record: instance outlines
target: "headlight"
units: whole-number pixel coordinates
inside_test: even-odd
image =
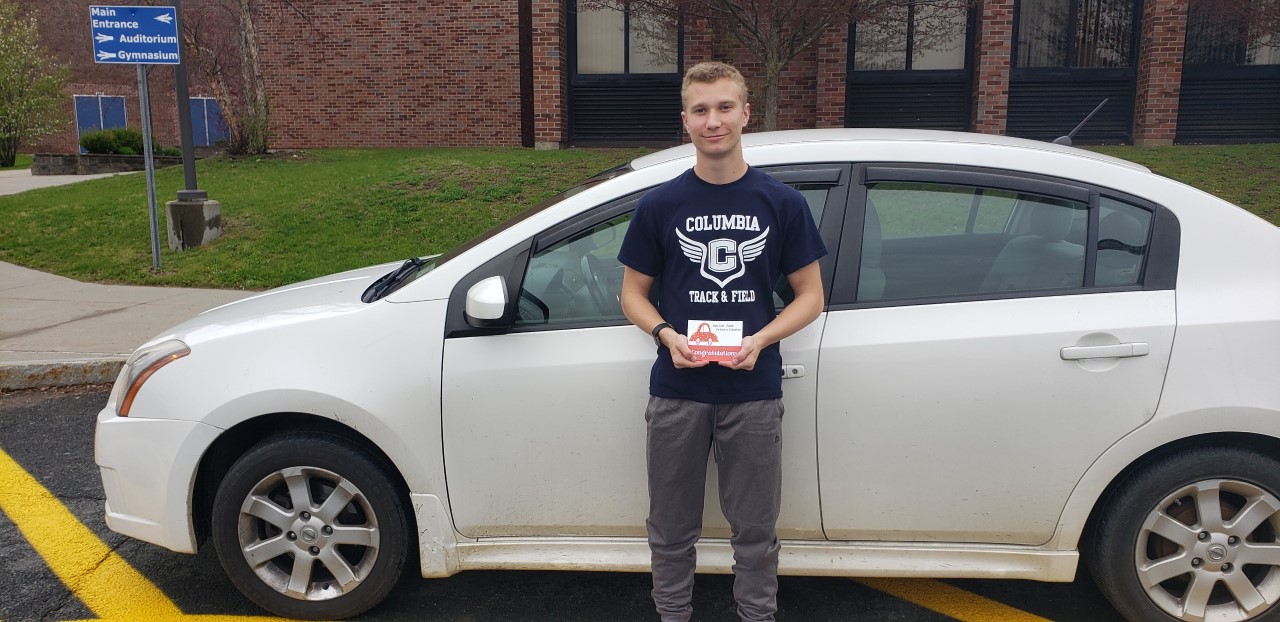
[[[117,402],[117,416],[127,417],[136,395],[146,381],[157,371],[164,366],[189,354],[191,349],[180,340],[170,340],[136,350],[127,361],[121,375],[121,398]]]

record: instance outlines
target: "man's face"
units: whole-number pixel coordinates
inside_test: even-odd
[[[749,118],[749,104],[743,103],[741,90],[731,79],[723,78],[712,83],[692,83],[687,87],[682,120],[694,146],[701,155],[720,156],[736,152],[740,146],[741,134]]]

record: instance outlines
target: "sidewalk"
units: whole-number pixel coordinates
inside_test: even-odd
[[[207,309],[251,295],[257,292],[89,284],[0,262],[0,390],[112,382],[129,353],[149,338]]]
[[[110,176],[130,173],[113,173],[82,175],[48,175],[36,176],[32,175],[30,169],[21,169],[17,170],[0,170],[0,195],[16,194],[28,190],[47,187],[63,185]]]

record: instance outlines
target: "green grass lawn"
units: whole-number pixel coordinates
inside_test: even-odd
[[[14,166],[10,167],[0,167],[0,171],[28,169],[32,166],[32,155],[28,154],[17,154],[16,157]]]
[[[591,175],[636,157],[642,150],[580,150],[472,149],[407,149],[321,150],[259,158],[202,160],[198,166],[199,186],[222,204],[224,236],[210,245],[179,253],[168,250],[163,205],[182,185],[181,166],[157,171],[162,271],[152,273],[145,177],[137,173],[0,197],[0,260],[87,281],[156,285],[259,289],[367,265],[442,252]]]
[[[152,273],[144,175],[138,173],[0,197],[0,260],[87,281],[156,285],[260,289],[366,265],[441,252],[593,174],[646,153],[638,149],[536,151],[521,149],[402,149],[318,150],[257,158],[204,160],[198,163],[200,186],[222,203],[224,236],[210,245],[180,253],[168,251],[162,203],[173,198],[183,182],[181,167],[162,168],[157,174],[163,270]],[[1097,147],[1097,151],[1142,163],[1159,173],[1210,191],[1275,223],[1280,223],[1280,144],[1225,146],[1185,146],[1163,148]]]

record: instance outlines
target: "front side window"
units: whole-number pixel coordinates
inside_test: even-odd
[[[966,3],[949,0],[928,3],[916,2],[888,7],[873,21],[863,21],[856,24],[854,31],[853,70],[868,71],[963,69],[965,65],[965,46],[968,21]]]
[[[668,15],[645,9],[648,5],[640,3],[622,2],[617,7],[594,4],[579,7],[576,16],[577,46],[577,74],[665,74],[678,73],[678,26]]]
[[[1135,0],[1019,0],[1016,64],[1020,67],[1122,68],[1132,66]]]
[[[1269,20],[1264,8],[1259,7],[1260,3],[1249,0],[1191,0],[1188,10],[1184,57],[1184,62],[1189,65],[1280,65],[1280,32],[1277,32],[1276,16],[1272,15]]]
[[[629,212],[578,233],[537,252],[529,261],[519,294],[517,325],[566,323],[624,319],[620,301],[623,267],[616,258],[632,216]]]

